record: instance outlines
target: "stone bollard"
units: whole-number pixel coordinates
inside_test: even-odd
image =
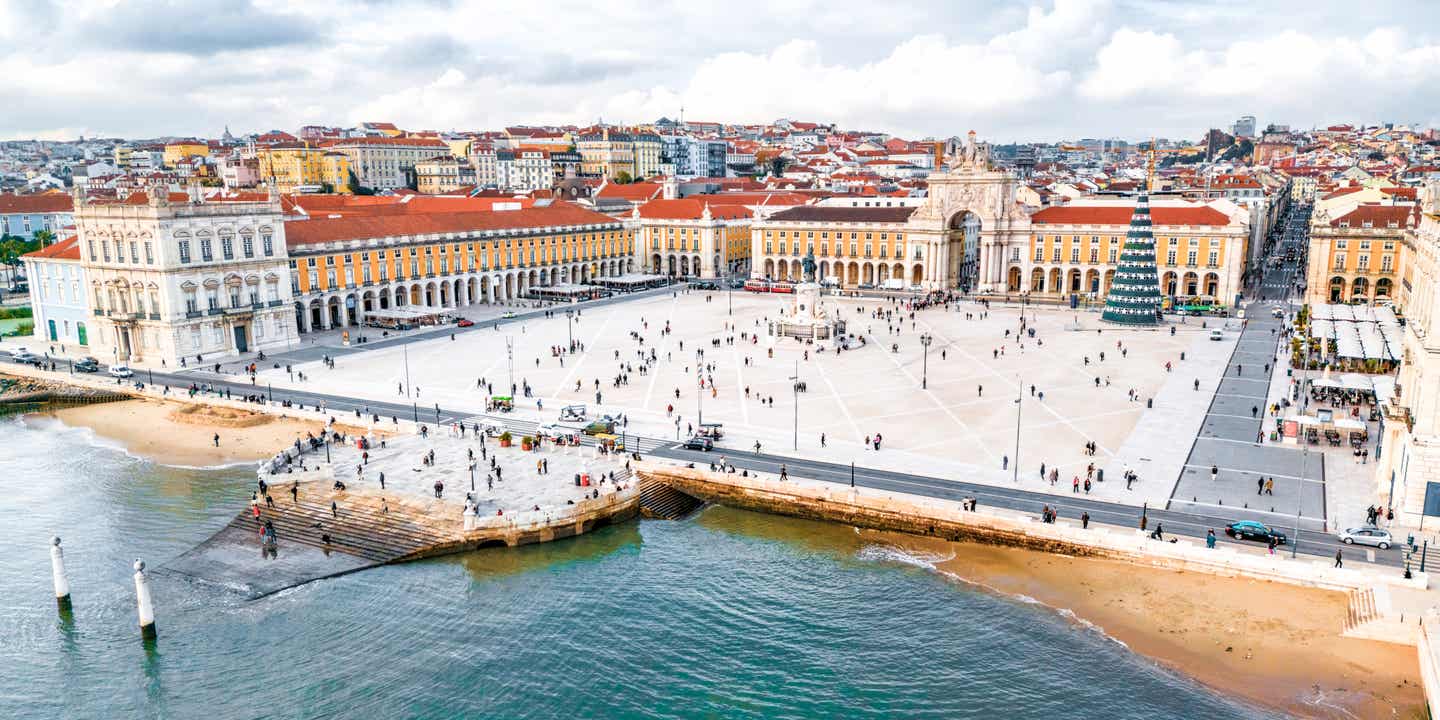
[[[72,612],[71,593],[65,571],[61,541],[60,537],[56,536],[51,539],[52,545],[51,549],[52,571],[55,594],[59,611],[63,616]]]
[[[145,563],[141,560],[137,559],[134,564],[135,573],[134,578],[136,591],[138,616],[143,640],[154,641],[157,637],[152,598],[145,569]]]

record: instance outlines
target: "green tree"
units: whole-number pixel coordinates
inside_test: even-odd
[[[42,229],[37,231],[33,234],[34,240],[38,243],[41,248],[45,247],[53,243],[56,237],[54,233],[47,229]]]
[[[634,181],[629,172],[623,170],[616,174],[615,181],[618,184],[628,184]]]

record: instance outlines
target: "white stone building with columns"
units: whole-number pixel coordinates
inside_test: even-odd
[[[284,225],[279,198],[203,202],[196,187],[189,194],[155,190],[113,203],[89,202],[78,192],[75,203],[76,230],[93,327],[88,338],[93,354],[102,361],[177,366],[183,362],[208,362],[248,352],[284,350],[296,341]]]

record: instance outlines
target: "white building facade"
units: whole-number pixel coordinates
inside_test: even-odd
[[[189,196],[172,194],[152,189],[145,204],[92,204],[76,198],[76,218],[80,256],[94,328],[88,339],[100,361],[179,366],[183,361],[204,363],[249,352],[286,349],[296,341],[284,226],[278,197],[258,202],[200,202],[197,190]]]

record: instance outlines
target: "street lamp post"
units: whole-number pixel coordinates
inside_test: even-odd
[[[405,384],[406,394],[407,396],[411,396],[411,387],[408,363],[408,337],[406,342],[402,344],[402,348],[404,359]]]
[[[1297,506],[1294,530],[1294,537],[1291,542],[1292,548],[1292,559],[1294,559],[1298,551],[1299,529],[1299,523],[1301,511],[1301,502],[1303,498],[1305,475],[1308,457],[1308,441],[1302,448],[1302,466],[1300,476],[1297,483],[1298,489],[1296,502]]]
[[[1021,417],[1023,406],[1024,389],[1023,376],[1018,376],[1019,384],[1017,391],[1017,398],[1016,402],[1017,406],[1015,443],[1014,452],[1015,456],[1012,466],[1012,481],[1018,484],[1018,469],[1020,465],[1020,447],[1021,425]]]
[[[705,388],[704,383],[704,371],[701,365],[703,356],[703,351],[698,349],[696,351],[697,373],[699,377],[697,396],[697,427],[703,424],[703,392]]]
[[[574,349],[573,332],[573,324],[574,310],[568,307],[565,312],[567,319],[567,331],[568,347]]]
[[[927,333],[920,336],[920,342],[924,349],[922,363],[922,389],[928,388],[928,349],[933,341],[933,337]]]
[[[798,366],[798,359],[795,363],[795,374],[789,378],[792,382],[792,389],[794,409],[793,434],[793,449],[798,451],[798,387],[799,383]]]
[[[330,445],[330,435],[329,430],[330,429],[326,428],[325,435],[325,442],[324,442],[326,453],[326,460],[327,464],[331,464]]]

